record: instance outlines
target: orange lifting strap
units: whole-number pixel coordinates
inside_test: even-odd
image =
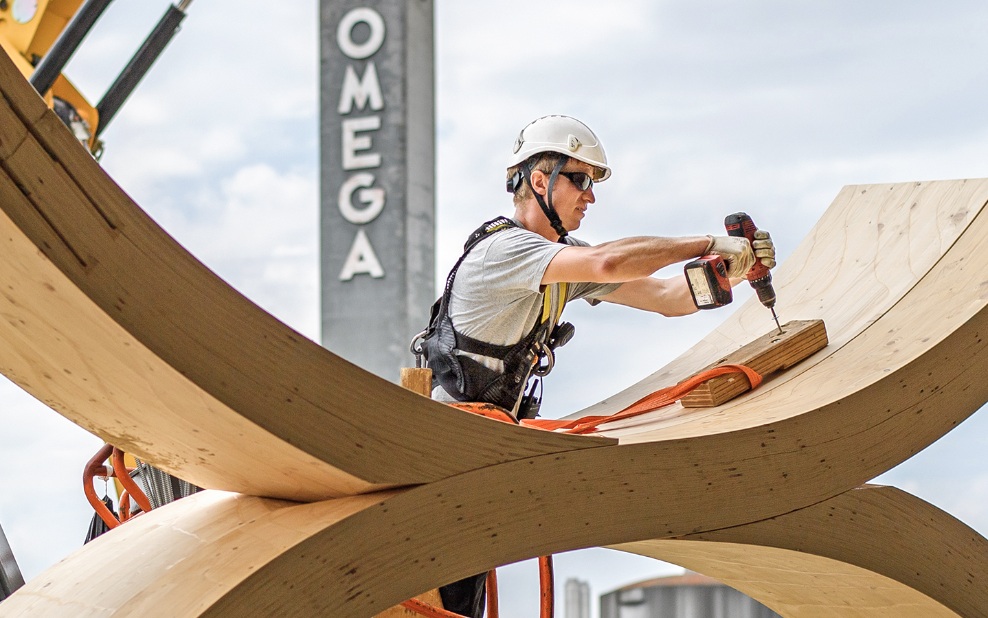
[[[536,419],[521,420],[521,425],[572,434],[587,434],[595,432],[599,425],[629,418],[650,412],[669,405],[682,398],[708,380],[717,377],[733,373],[742,373],[748,378],[752,390],[758,387],[763,379],[759,374],[747,366],[734,364],[726,364],[702,372],[675,385],[658,390],[637,401],[626,408],[612,415],[591,416],[570,420]]]

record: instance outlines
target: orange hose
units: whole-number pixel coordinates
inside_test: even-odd
[[[145,514],[152,509],[150,502],[143,490],[133,481],[125,464],[123,451],[115,447],[113,449],[113,463],[115,474],[123,486]]]
[[[83,488],[85,496],[94,510],[110,529],[117,527],[121,523],[97,496],[92,481],[97,476],[106,476],[107,469],[101,464],[111,455],[113,445],[105,444],[86,464],[83,476]]]
[[[539,558],[540,588],[540,618],[553,618],[554,610],[554,580],[552,556],[548,555]]]
[[[488,573],[486,581],[487,605],[487,618],[499,618],[498,593],[496,569],[492,569]]]
[[[123,523],[130,519],[130,497],[128,492],[124,491],[121,495],[119,501],[119,509],[120,521]]]
[[[401,603],[401,606],[410,611],[415,612],[428,618],[465,618],[463,615],[437,607],[416,598],[413,598]],[[499,618],[499,613],[497,595],[497,586],[496,571],[492,569],[488,572],[485,584],[487,596],[487,618]]]

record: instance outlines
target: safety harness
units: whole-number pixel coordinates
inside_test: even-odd
[[[458,269],[469,253],[480,241],[498,232],[522,226],[511,219],[502,216],[487,222],[472,233],[464,245],[464,251],[449,273],[443,294],[432,307],[429,327],[412,341],[412,351],[418,357],[424,356],[433,373],[433,387],[439,385],[457,401],[488,402],[513,412],[516,420],[536,417],[541,403],[541,378],[550,372],[554,364],[554,350],[569,341],[575,331],[572,324],[558,322],[568,297],[568,284],[562,283],[550,286],[543,296],[543,310],[526,336],[513,345],[492,344],[463,334],[454,328],[449,313],[452,286]],[[464,353],[487,357],[504,362],[502,372],[492,369]],[[535,379],[526,391],[527,383],[534,375]]]

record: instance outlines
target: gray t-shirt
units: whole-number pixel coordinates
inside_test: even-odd
[[[459,267],[452,288],[448,313],[456,330],[465,335],[494,344],[507,345],[517,343],[530,331],[543,309],[544,293],[550,293],[548,286],[543,290],[540,282],[552,258],[567,245],[551,241],[523,228],[508,228],[480,241],[470,252]],[[582,283],[570,283],[567,287],[567,301],[583,298],[594,304],[600,301],[593,300],[617,289],[620,284]],[[469,355],[492,369],[503,370],[500,361],[481,356]],[[440,401],[456,401],[439,386],[433,391],[433,398]],[[566,236],[568,245],[589,246],[588,243]]]

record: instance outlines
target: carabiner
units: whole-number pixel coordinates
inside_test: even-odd
[[[554,366],[554,354],[551,348],[544,343],[538,343],[536,350],[536,364],[532,372],[533,375],[540,377],[545,377],[551,372]],[[541,364],[545,361],[545,365]]]
[[[410,343],[410,352],[416,357],[416,368],[423,368],[423,362],[424,350],[419,342],[424,339],[429,329],[425,329],[413,337]]]

